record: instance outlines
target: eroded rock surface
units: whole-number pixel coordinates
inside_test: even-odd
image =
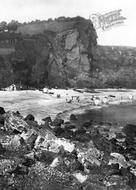
[[[123,190],[136,189],[136,168],[135,145],[135,137],[131,138],[127,135],[128,131],[126,126],[122,131],[122,135],[115,131],[117,138],[111,138],[109,129],[112,125],[96,124],[88,122],[82,126],[82,130],[74,126],[69,122],[66,123],[62,122],[59,125],[54,122],[50,130],[41,127],[33,121],[28,122],[19,114],[12,112],[4,113],[5,124],[1,126],[0,131],[0,189],[10,190],[15,189],[23,190],[30,189],[35,190],[39,189],[44,190],[86,190],[95,189],[99,190],[103,189],[112,190],[112,189]],[[64,133],[61,134],[61,137],[55,135],[57,127],[65,129],[65,128],[74,129],[73,133],[69,130],[66,132],[71,134],[66,139],[63,137]],[[89,136],[81,142],[79,138],[75,138],[77,134],[83,138],[84,134]],[[105,128],[109,130],[101,130]]]

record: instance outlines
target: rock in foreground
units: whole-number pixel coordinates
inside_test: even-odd
[[[109,138],[109,131],[103,132],[100,126],[91,124],[91,128],[83,126],[83,132],[75,126],[73,132],[71,133],[72,127],[68,127],[68,123],[67,125],[59,120],[59,127],[58,124],[58,120],[49,123],[54,125],[49,128],[51,129],[43,128],[37,124],[37,122],[30,118],[29,122],[19,114],[12,112],[6,112],[4,115],[4,125],[1,125],[0,132],[0,189],[11,190],[11,189],[26,190],[38,190],[36,189],[45,190],[89,190],[87,189],[108,190],[123,190],[136,189],[136,168],[135,145],[135,138],[130,140],[127,136],[121,136],[126,140],[113,139]],[[61,128],[71,134],[70,139],[65,139],[62,132],[61,137],[55,136],[57,127]],[[84,134],[89,137],[83,139],[85,140],[80,142],[80,138],[75,138],[78,134],[82,139]],[[124,127],[125,132],[129,131]]]

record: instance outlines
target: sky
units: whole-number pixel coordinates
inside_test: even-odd
[[[6,21],[8,22],[12,20],[17,20],[21,22],[26,22],[38,19],[41,20],[45,20],[49,18],[55,18],[61,16],[72,17],[77,16],[81,16],[88,19],[89,15],[97,13],[103,14],[112,11],[120,9],[122,10],[121,15],[127,18],[126,19],[124,25],[116,27],[114,27],[107,31],[103,31],[99,29],[97,30],[98,38],[98,44],[105,45],[113,45],[132,46],[136,46],[136,0],[0,0],[0,21]]]

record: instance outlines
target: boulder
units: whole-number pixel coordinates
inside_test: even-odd
[[[24,120],[28,120],[33,121],[35,120],[35,118],[32,114],[28,114],[24,119]]]
[[[49,131],[46,131],[46,135],[44,136],[39,135],[37,138],[35,143],[35,147],[33,148],[38,149],[51,151],[57,153],[58,153],[62,145],[65,148],[63,149],[69,152],[72,152],[74,149],[75,145],[71,142],[68,140],[61,138],[57,138],[54,134]]]
[[[70,152],[72,152],[75,148],[75,144],[71,142],[69,142],[71,141],[63,138],[57,138],[56,140],[55,138],[55,143],[58,144],[59,147],[63,146],[64,150]]]
[[[129,166],[129,164],[126,160],[124,156],[118,153],[112,153],[109,155],[113,157],[114,158],[109,160],[109,165],[112,164],[119,164],[119,168],[123,167],[124,168],[128,168]]]
[[[28,153],[23,155],[23,159],[22,164],[27,167],[31,167],[35,162],[34,152],[30,152]]]
[[[70,130],[68,129],[64,131],[65,132],[61,134],[60,137],[61,138],[63,138],[71,140],[77,140],[75,139],[75,135],[73,131],[74,130]]]
[[[5,150],[12,151],[23,151],[24,148],[22,144],[22,137],[21,137],[18,135],[11,135],[9,136],[3,136],[0,140],[0,142],[2,146]]]
[[[0,113],[1,115],[5,114],[5,109],[2,107],[0,107]]]
[[[83,183],[86,182],[86,181],[88,177],[87,175],[83,174],[80,172],[76,173],[78,172],[74,172],[73,175],[78,181],[79,183]]]
[[[64,127],[66,129],[72,130],[76,129],[76,126],[74,124],[68,123],[70,124],[65,124]]]
[[[16,111],[16,114],[21,115],[19,111]]]
[[[17,165],[17,166],[12,172],[12,174],[19,175],[27,175],[29,170],[28,171],[28,167],[21,164]]]
[[[85,148],[81,147],[83,148],[77,148],[77,153],[78,159],[83,165],[87,162],[88,163],[92,166],[100,166],[101,164],[104,153],[96,148],[91,140],[88,144],[89,145]]]
[[[37,121],[30,120],[26,120],[27,125],[28,123],[29,128],[35,130],[35,131],[39,131],[39,128],[41,128]]]
[[[37,139],[38,135],[39,134],[37,134],[35,132],[31,133],[31,134],[25,141],[26,144],[28,149],[31,150],[34,148],[36,139]]]
[[[44,124],[39,125],[38,127],[40,128],[49,130],[53,132],[54,127],[51,126],[50,123],[51,122],[45,121]],[[57,127],[59,126],[55,126],[55,128]]]
[[[113,148],[112,144],[109,140],[102,136],[98,133],[98,134],[93,133],[94,135],[93,137],[91,133],[91,136],[94,143],[95,147],[101,151],[103,151],[105,153],[110,154],[112,152],[112,148]]]
[[[70,172],[72,174],[74,172],[79,171],[83,172],[84,170],[84,166],[80,163],[75,155],[72,154],[74,153],[70,153],[64,150],[63,154],[62,152],[60,153],[59,151],[58,156],[56,159],[56,160],[53,161],[55,165],[56,169],[60,170],[58,171],[66,172]]]
[[[21,133],[25,131],[26,132],[29,127],[29,126],[24,120],[22,116],[17,114],[13,112],[9,112],[11,111],[7,112],[5,115],[5,118],[4,129],[10,134],[14,132],[14,130],[19,131],[17,132]]]
[[[59,135],[64,134],[65,131],[66,130],[60,127],[55,127],[53,131],[54,131],[56,136],[61,136]]]
[[[136,125],[132,124],[130,124],[126,125],[123,129],[123,132],[126,134],[127,138],[132,138],[136,137]]]
[[[33,151],[31,152],[30,152],[24,155],[24,157],[25,159],[34,160],[35,153]]]
[[[50,116],[43,118],[42,120],[46,122],[47,121],[48,122],[52,122],[52,120]]]
[[[77,116],[75,114],[71,114],[70,116],[70,120],[76,121],[77,120]]]
[[[58,117],[57,116],[51,124],[54,126],[61,126],[64,122],[64,120]]]
[[[43,162],[48,165],[50,165],[53,161],[57,154],[53,152],[47,150],[41,151],[43,150],[39,150],[34,153],[34,158],[38,161]]]

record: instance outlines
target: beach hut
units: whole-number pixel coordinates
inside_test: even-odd
[[[16,91],[17,89],[15,84],[14,84],[10,85],[10,86],[5,88],[5,91]]]

